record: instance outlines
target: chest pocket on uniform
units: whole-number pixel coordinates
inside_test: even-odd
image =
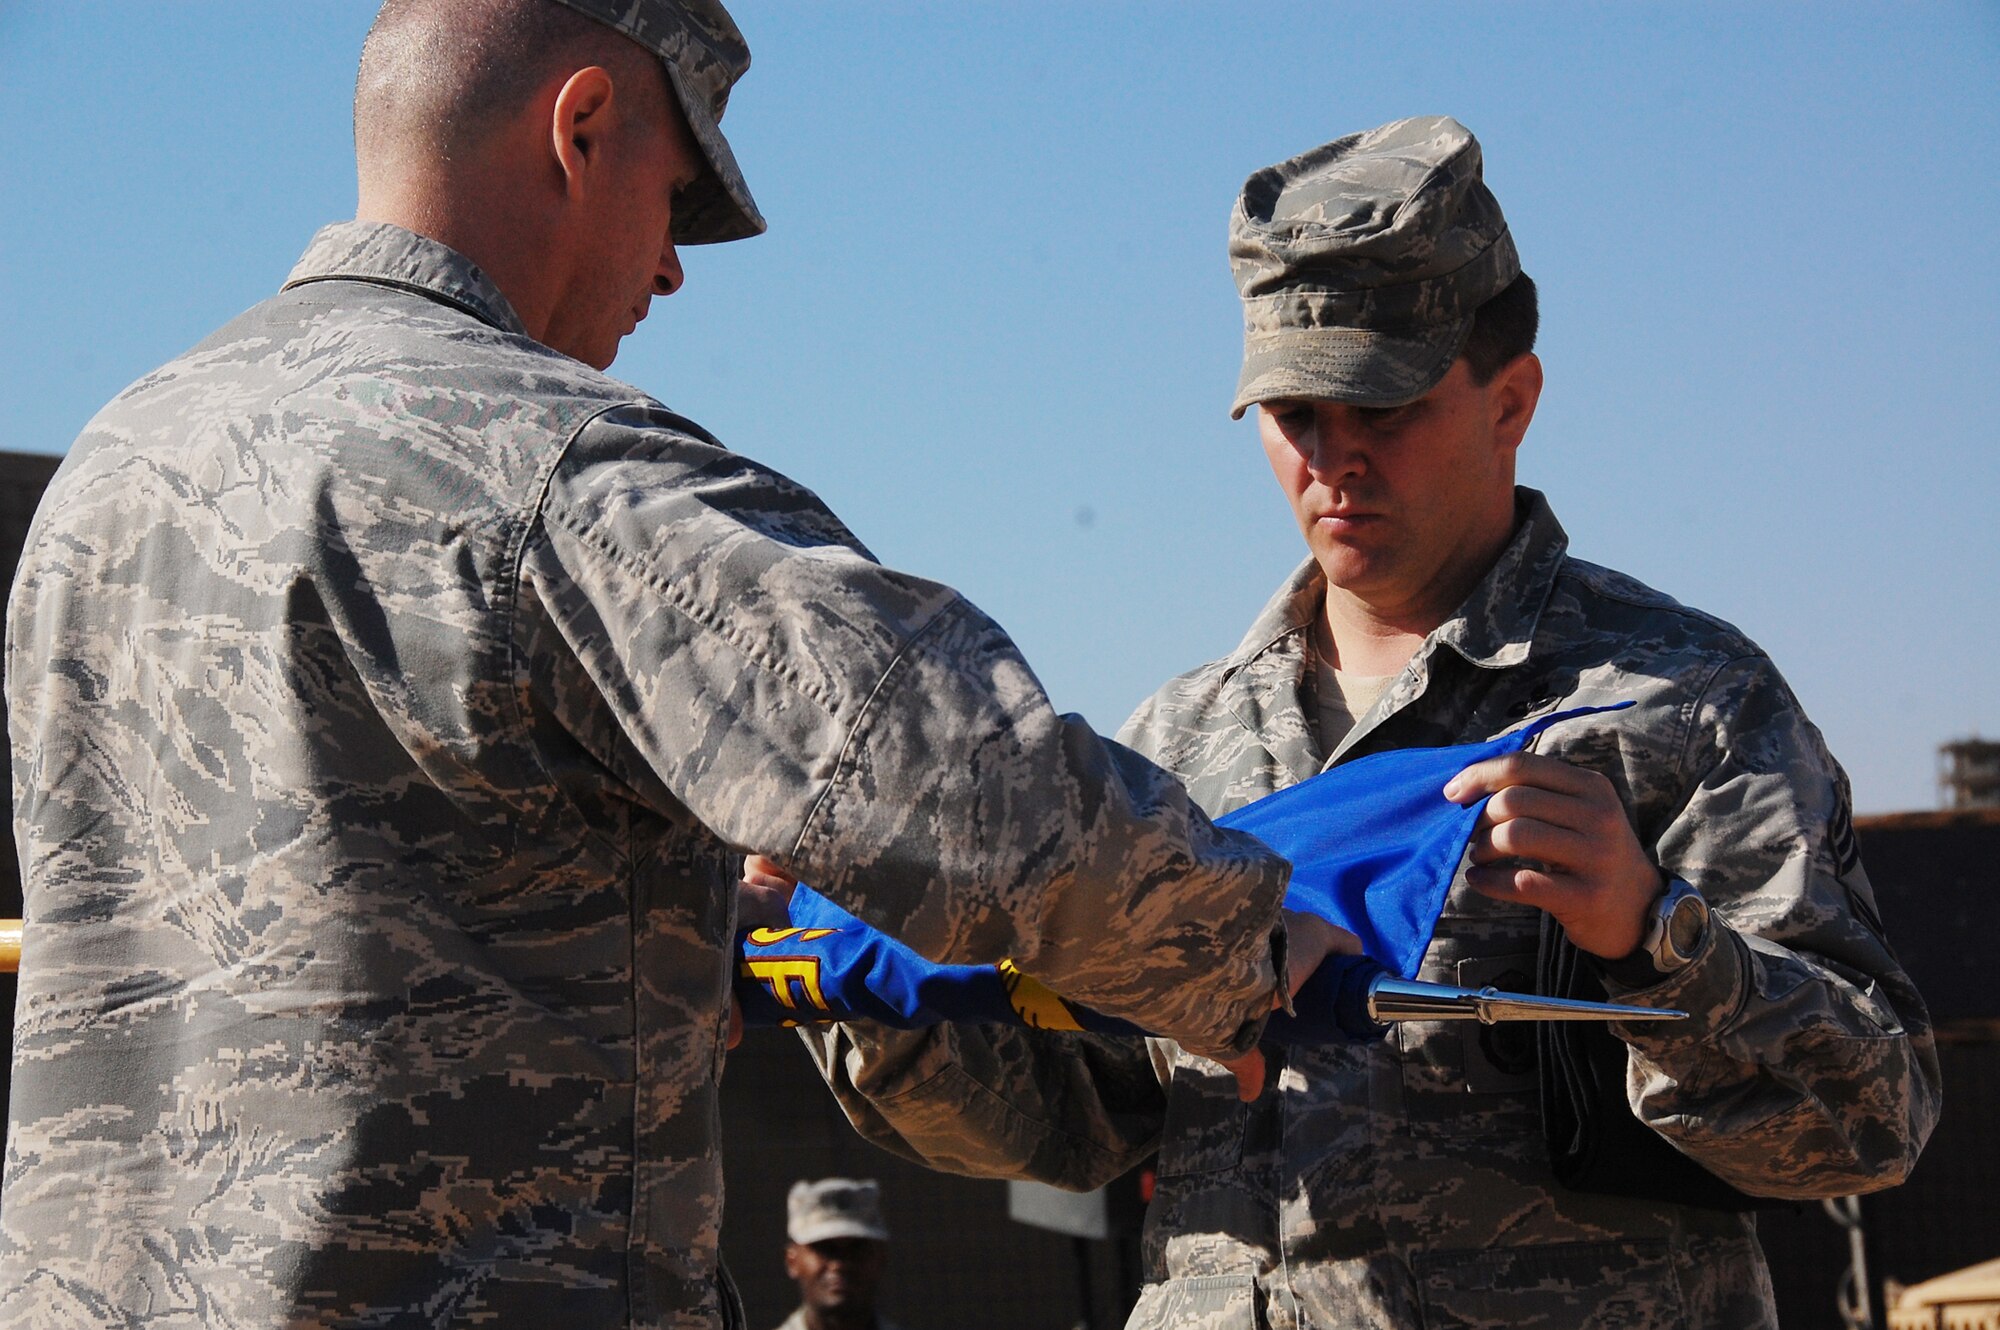
[[[1405,1093],[1464,1100],[1468,1094],[1520,1096],[1524,1106],[1531,1104],[1537,1088],[1536,1026],[1530,1022],[1504,1022],[1488,1025],[1477,1021],[1421,1022],[1402,1027],[1399,1036]],[[1444,937],[1435,941],[1420,973],[1423,979],[1475,989],[1490,986],[1513,992],[1534,992],[1537,955],[1517,937],[1468,939]]]
[[[1176,1056],[1168,1092],[1168,1103],[1157,1172],[1161,1179],[1215,1172],[1236,1167],[1242,1159],[1250,1109],[1236,1098],[1236,1079],[1216,1062],[1180,1051]]]
[[[1457,1023],[1462,1053],[1466,1091],[1473,1093],[1527,1093],[1536,1089],[1537,1048],[1536,1025],[1531,1022],[1502,1022],[1489,1025],[1474,1021]],[[1455,983],[1464,988],[1494,987],[1511,992],[1532,992],[1535,987],[1536,956],[1533,952],[1513,955],[1464,959],[1457,963]]]

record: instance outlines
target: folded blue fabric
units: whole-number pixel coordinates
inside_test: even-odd
[[[1549,726],[1581,716],[1621,709],[1625,704],[1559,712],[1485,744],[1388,751],[1343,764],[1217,819],[1218,824],[1255,834],[1294,864],[1285,904],[1292,910],[1315,913],[1356,934],[1373,964],[1406,979],[1415,976],[1485,801],[1461,807],[1443,799],[1442,788],[1456,773],[1480,761],[1522,750]],[[871,1019],[901,1029],[948,1021],[1013,1024],[1039,1028],[1139,1034],[1138,1027],[1066,1002],[1012,965],[956,966],[933,964],[802,884],[792,896],[789,928],[740,934],[736,991],[748,1025],[772,1025]],[[1302,991],[1298,1017],[1274,1023],[1272,1037],[1295,1042],[1345,1041],[1365,1035],[1350,1019],[1344,1028],[1328,997],[1308,1011],[1308,999],[1354,988],[1351,964]]]

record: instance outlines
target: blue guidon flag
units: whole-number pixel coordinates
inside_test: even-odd
[[[1415,976],[1485,802],[1456,806],[1441,795],[1451,777],[1477,762],[1520,751],[1551,725],[1632,704],[1561,711],[1486,744],[1387,751],[1339,766],[1215,819],[1219,825],[1253,833],[1293,863],[1285,906],[1319,915],[1360,937],[1365,956],[1332,958],[1295,997],[1296,1016],[1274,1015],[1267,1037],[1290,1043],[1344,1042],[1380,1036],[1381,1027],[1354,1013],[1353,999],[1376,975]],[[740,933],[735,990],[748,1026],[868,1021],[909,1029],[945,1022],[1010,1024],[1043,1029],[1141,1035],[1139,1027],[1067,1002],[1008,961],[986,966],[936,965],[801,884],[792,896],[789,927]]]

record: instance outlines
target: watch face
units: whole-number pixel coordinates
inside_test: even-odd
[[[1704,903],[1698,896],[1686,895],[1677,900],[1666,922],[1666,939],[1668,946],[1677,957],[1690,958],[1698,948],[1706,931],[1707,911]]]

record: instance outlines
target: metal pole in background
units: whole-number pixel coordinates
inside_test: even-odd
[[[1072,1237],[1072,1251],[1078,1277],[1080,1317],[1075,1324],[1075,1330],[1099,1330],[1097,1321],[1095,1295],[1090,1269],[1092,1240],[1081,1236]]]
[[[1836,1286],[1836,1304],[1845,1330],[1877,1330],[1873,1313],[1860,1200],[1857,1195],[1823,1200],[1822,1204],[1829,1217],[1847,1233],[1850,1256],[1849,1265]]]

